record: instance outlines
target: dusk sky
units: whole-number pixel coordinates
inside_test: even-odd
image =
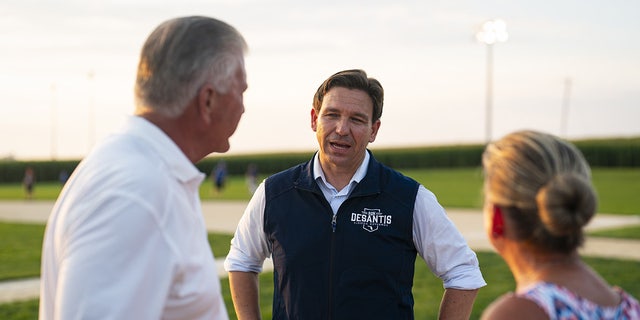
[[[246,58],[249,88],[245,95],[246,111],[231,142],[231,154],[262,152],[315,150],[317,143],[310,126],[310,109],[314,91],[325,78],[342,69],[361,68],[381,82],[386,92],[381,130],[371,148],[472,143],[484,143],[487,58],[487,48],[474,37],[483,22],[498,17],[506,22],[509,40],[493,46],[493,118],[491,135],[494,139],[517,129],[541,130],[572,139],[640,136],[640,1],[561,1],[488,0],[418,1],[264,1],[254,0],[202,1],[2,0],[0,10],[0,158],[33,159],[77,159],[83,157],[91,146],[119,127],[125,117],[133,112],[133,87],[139,51],[148,34],[162,21],[183,15],[203,15],[218,18],[236,27],[245,37],[251,49]],[[562,122],[563,99],[568,102],[568,117]]]

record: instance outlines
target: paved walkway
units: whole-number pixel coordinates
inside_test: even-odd
[[[246,202],[240,201],[205,201],[203,205],[203,213],[207,229],[213,232],[233,232],[246,206]],[[589,237],[581,251],[583,255],[608,258],[628,259],[640,261],[640,240],[626,240]],[[45,223],[52,208],[54,202],[42,201],[0,201],[0,221],[35,223]],[[474,250],[493,250],[484,234],[482,213],[478,210],[460,209],[447,209],[448,215]],[[12,301],[36,298],[39,293],[39,278],[0,282],[0,304]],[[598,214],[587,227],[587,230],[595,230],[640,224],[640,215],[631,216],[621,215]],[[223,268],[222,259],[217,259],[218,275],[225,278],[227,275]],[[271,269],[270,259],[265,262],[265,269]]]

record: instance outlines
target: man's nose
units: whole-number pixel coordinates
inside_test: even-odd
[[[336,126],[336,130],[334,131],[340,135],[344,135],[348,134],[349,130],[349,124],[348,119],[341,118],[341,119],[337,121]]]

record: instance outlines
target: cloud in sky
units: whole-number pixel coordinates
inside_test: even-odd
[[[51,1],[11,0],[0,3],[0,71],[0,136],[4,136],[0,156],[12,154],[19,158],[82,157],[93,143],[117,128],[123,117],[133,111],[132,89],[139,50],[147,35],[163,20],[182,15],[209,15],[229,22],[244,34],[251,48],[246,62],[250,87],[245,96],[247,110],[232,141],[232,153],[315,149],[315,137],[309,126],[309,113],[313,93],[324,78],[341,69],[362,68],[383,83],[386,98],[381,131],[372,147],[480,142],[484,139],[486,48],[474,40],[474,33],[484,20],[499,17],[508,23],[509,41],[494,46],[494,111],[492,136],[497,137],[515,129],[532,128],[560,134],[560,111],[566,80],[570,78],[570,114],[567,132],[569,138],[640,135],[640,58],[640,18],[640,3],[629,1],[471,1],[326,1],[309,3],[291,0],[271,1],[95,1],[61,0]]]

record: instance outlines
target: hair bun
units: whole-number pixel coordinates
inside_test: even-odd
[[[554,236],[576,236],[581,235],[583,227],[588,223],[595,213],[597,202],[595,192],[588,180],[584,177],[577,174],[567,173],[554,176],[546,185],[539,189],[536,198],[540,218],[545,228]]]

